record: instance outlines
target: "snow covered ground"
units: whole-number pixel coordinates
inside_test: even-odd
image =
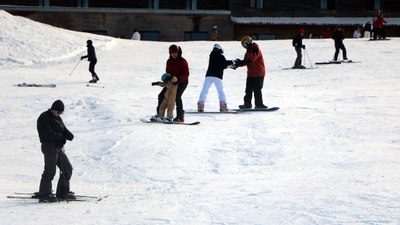
[[[154,114],[160,88],[149,85],[164,73],[170,43],[122,40],[64,30],[41,24],[0,11],[0,72],[0,159],[0,224],[28,225],[59,224],[108,224],[286,224],[290,225],[333,224],[400,224],[400,39],[394,37],[389,41],[373,42],[362,39],[345,41],[349,58],[363,63],[335,65],[322,65],[312,70],[281,70],[292,65],[296,56],[290,40],[258,41],[265,58],[267,72],[263,94],[265,105],[281,107],[280,111],[265,113],[186,115],[186,121],[201,121],[198,126],[176,126],[141,123],[140,118],[148,118]],[[70,188],[78,194],[99,195],[111,194],[108,198],[98,203],[81,202],[46,204],[39,204],[35,201],[13,200],[5,197],[16,192],[36,192],[44,165],[36,128],[36,120],[40,113],[48,109],[55,99],[62,99],[67,106],[62,118],[75,137],[74,141],[66,143],[65,149],[74,167]],[[180,42],[184,55],[190,66],[190,83],[183,97],[185,111],[195,110],[213,42]],[[235,108],[242,103],[246,76],[246,68],[225,71],[224,82],[229,108]],[[98,62],[96,69],[101,80],[98,85],[106,88],[86,87],[86,83],[90,78],[87,61],[81,61],[74,72],[69,76],[80,56],[86,54],[86,39],[92,39],[97,50]],[[313,62],[331,60],[334,52],[333,41],[328,39],[313,40],[305,39],[308,55]],[[238,41],[220,42],[228,59],[242,58],[245,51]],[[211,87],[205,110],[218,110],[217,94]],[[21,82],[42,84],[55,83],[57,88],[23,88],[14,86]],[[306,67],[311,65],[306,55]]]

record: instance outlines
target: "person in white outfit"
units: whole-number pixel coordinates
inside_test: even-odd
[[[223,54],[223,49],[217,42],[214,46],[209,58],[209,63],[202,89],[199,98],[197,105],[198,105],[198,112],[204,112],[205,101],[207,97],[208,91],[211,85],[214,84],[217,90],[220,104],[220,111],[223,112],[228,111],[225,94],[223,88],[223,84],[222,82],[224,69],[228,68],[236,69],[236,66],[233,60],[227,60]]]
[[[141,40],[141,36],[137,29],[135,29],[131,39],[134,40]]]
[[[356,27],[358,28],[354,31],[353,36],[353,38],[361,38],[362,34],[361,35],[362,31],[361,27]]]

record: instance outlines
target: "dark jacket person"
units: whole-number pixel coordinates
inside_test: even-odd
[[[70,190],[69,182],[72,175],[72,166],[67,156],[63,150],[63,147],[67,140],[72,141],[74,136],[65,126],[61,117],[60,116],[64,110],[64,103],[60,100],[56,100],[52,105],[50,109],[42,113],[37,120],[37,128],[41,145],[41,149],[44,156],[45,165],[44,166],[44,170],[41,178],[39,190],[39,202],[54,202],[58,200],[57,198],[62,199],[73,198],[73,196],[69,196]],[[52,193],[52,181],[56,173],[57,166],[60,168],[60,175],[57,186],[56,197]]]

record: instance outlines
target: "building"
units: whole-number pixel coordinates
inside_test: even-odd
[[[26,0],[0,0],[0,8],[13,14],[23,16],[37,21],[66,29],[89,32],[123,38],[131,38],[134,28],[139,30],[143,40],[168,41],[212,40],[238,40],[245,35],[250,35],[255,39],[263,40],[291,38],[301,26],[305,28],[307,37],[319,38],[325,29],[334,27],[339,24],[344,26],[346,36],[350,38],[356,27],[372,20],[372,16],[377,9],[381,9],[387,21],[386,32],[387,36],[400,36],[400,0],[305,0],[301,1],[295,0],[163,0]]]

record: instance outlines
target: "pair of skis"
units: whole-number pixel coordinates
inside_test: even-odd
[[[334,64],[350,63],[362,63],[358,61],[346,60],[348,61],[343,60],[341,61],[334,61],[318,62],[314,63],[317,65],[321,65]]]
[[[108,197],[109,195],[98,196],[82,195],[74,195],[75,197],[75,199],[67,199],[59,200],[59,202],[64,201],[68,202],[72,201],[87,202],[98,202]],[[11,199],[22,200],[39,200],[37,193],[20,192],[16,192],[12,195],[7,196],[7,198]]]

